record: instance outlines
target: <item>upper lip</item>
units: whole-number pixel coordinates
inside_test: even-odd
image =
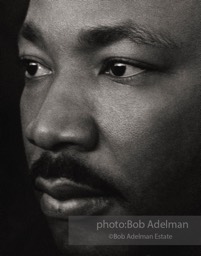
[[[101,197],[106,196],[103,191],[89,187],[89,186],[76,183],[70,180],[65,178],[53,179],[45,179],[41,177],[37,177],[35,181],[35,185],[36,189],[44,193],[48,194],[54,198],[60,200],[67,200],[75,198],[82,198],[97,197]]]

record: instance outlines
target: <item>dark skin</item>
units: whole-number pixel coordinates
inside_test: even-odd
[[[173,1],[151,0],[148,5],[146,0],[133,0],[129,1],[117,0],[90,1],[40,0],[31,2],[19,41],[20,56],[26,64],[26,84],[21,99],[22,130],[28,163],[30,168],[46,151],[54,158],[61,154],[66,158],[71,157],[84,164],[98,177],[106,182],[114,193],[110,196],[111,205],[105,215],[181,215],[200,214],[200,167],[201,121],[200,117],[201,103],[200,75],[201,63],[201,1]],[[83,250],[69,248],[67,244],[67,225],[61,224],[59,220],[53,221],[47,216],[52,233],[60,250],[66,253],[71,249],[82,255],[82,252],[107,255],[111,251],[106,247],[102,248],[90,247]],[[133,254],[136,249],[121,247],[113,250],[121,255],[126,252]]]

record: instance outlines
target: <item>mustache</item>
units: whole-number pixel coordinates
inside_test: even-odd
[[[96,171],[88,166],[82,161],[74,158],[70,156],[67,156],[61,153],[58,157],[54,157],[48,152],[44,152],[39,159],[34,162],[31,166],[30,171],[30,175],[33,183],[35,183],[35,179],[40,176],[46,179],[57,178],[57,179],[61,178],[65,178],[73,182],[77,183],[81,185],[86,185],[92,188],[97,189],[102,191],[106,194],[111,194],[118,195],[119,192],[113,185],[109,184],[107,180],[97,174],[97,169]]]

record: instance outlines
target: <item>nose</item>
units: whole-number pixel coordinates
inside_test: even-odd
[[[65,148],[72,148],[81,151],[89,151],[93,150],[96,146],[98,142],[98,128],[96,123],[88,108],[83,104],[79,102],[79,99],[70,99],[66,97],[62,93],[59,97],[53,93],[49,93],[46,98],[38,112],[35,118],[32,119],[27,126],[25,133],[28,140],[33,144],[43,149],[53,151],[59,150]]]

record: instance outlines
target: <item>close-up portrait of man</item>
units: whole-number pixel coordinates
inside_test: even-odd
[[[195,256],[201,254],[200,246],[111,246],[86,245],[78,246],[69,245],[68,220],[70,216],[180,216],[199,216],[201,212],[201,59],[201,0],[43,0],[30,0],[27,13],[19,34],[19,58],[24,74],[25,84],[21,95],[20,106],[21,129],[28,168],[25,175],[30,178],[39,205],[58,251],[63,255],[126,255],[130,256],[183,255]]]

